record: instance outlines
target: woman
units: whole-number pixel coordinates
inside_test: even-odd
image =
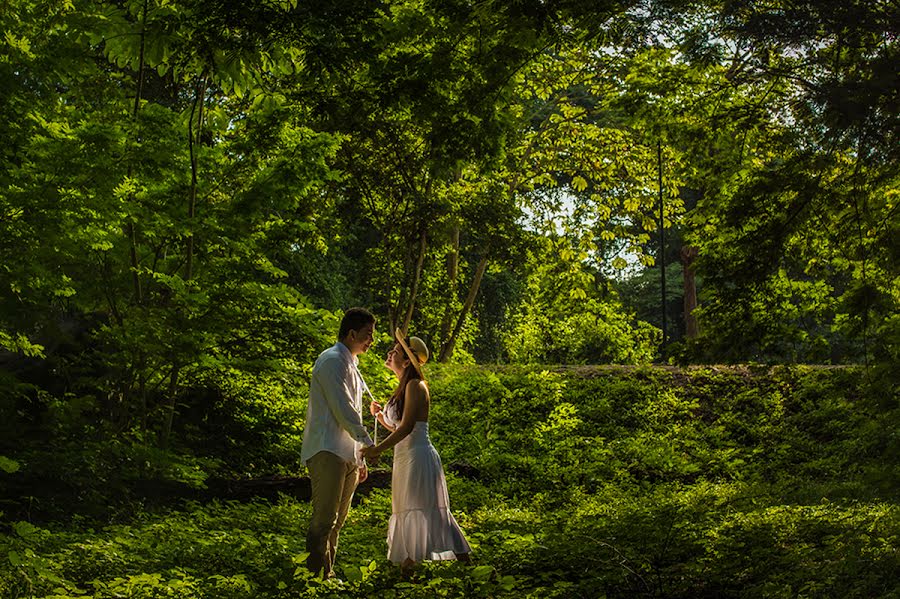
[[[428,358],[428,351],[424,342],[417,337],[410,337],[408,343],[397,333],[397,344],[388,352],[385,364],[399,378],[399,385],[384,408],[373,400],[371,410],[381,424],[392,433],[379,444],[361,449],[363,458],[374,460],[387,449],[394,448],[392,479],[392,512],[388,533],[388,559],[408,571],[417,562],[424,560],[439,560],[456,559],[468,561],[470,547],[449,508],[448,491],[440,457],[430,441],[428,430],[430,393],[421,368]]]

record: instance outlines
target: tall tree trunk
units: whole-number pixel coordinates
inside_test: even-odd
[[[146,22],[148,10],[149,0],[144,0],[142,8],[139,50],[139,60],[137,76],[137,86],[132,111],[132,119],[135,129],[135,136],[139,130],[138,123],[143,90],[146,38]],[[144,300],[139,272],[139,266],[135,223],[130,219],[125,228],[125,235],[128,241],[129,249],[129,262],[131,271],[134,302],[139,306],[143,304]],[[144,431],[149,411],[146,401],[146,390],[144,385],[146,364],[146,359],[143,349],[138,349],[136,364],[132,367],[136,372],[141,383],[138,391],[141,403],[140,410],[141,427]],[[130,182],[134,174],[134,160],[130,158],[127,169],[127,177]],[[131,399],[133,380],[126,389],[126,398]],[[129,194],[128,203],[132,204],[135,198],[133,194]],[[122,316],[117,316],[117,322],[121,325],[123,320]]]
[[[146,33],[145,28],[149,0],[144,0],[142,11],[140,36],[139,59],[137,78],[137,88],[133,105],[132,118],[136,127],[142,98],[143,84],[143,75],[145,60]],[[126,226],[126,235],[128,239],[134,296],[137,304],[143,304],[142,290],[138,270],[138,260],[135,224],[130,221]],[[127,175],[129,181],[133,175],[133,160],[129,160]],[[129,195],[129,204],[134,200],[134,195]]]
[[[453,305],[457,297],[460,231],[460,227],[457,221],[453,226],[451,233],[451,250],[447,257],[448,293],[448,301],[443,315],[440,333],[440,343],[443,345],[448,340],[451,330],[453,311]]]
[[[404,335],[406,335],[410,324],[416,301],[418,288],[420,282],[427,246],[426,230],[424,227],[420,234],[419,252],[414,272],[408,304],[403,322],[400,329]]]
[[[147,399],[146,376],[145,372],[142,368],[138,375],[139,383],[138,391],[140,399],[140,429],[142,433],[147,432],[148,428],[149,408]]]
[[[388,316],[390,331],[391,335],[397,329],[400,323],[401,313],[404,297],[404,289],[399,285],[397,300],[394,302],[393,268],[394,256],[393,252],[398,251],[399,243],[395,243],[392,228],[388,228],[383,236],[382,241],[384,251],[383,255],[387,270],[387,294]],[[406,257],[401,256],[399,261],[403,268],[405,274]]]
[[[692,339],[698,337],[699,333],[699,326],[697,318],[694,312],[697,306],[697,295],[695,273],[692,265],[698,254],[698,248],[694,246],[683,246],[680,251],[683,268],[684,292],[684,316],[686,335],[687,338]]]
[[[665,346],[667,342],[666,285],[665,229],[664,220],[664,204],[662,172],[661,141],[657,141],[658,174],[659,224],[660,245],[659,256],[660,262],[661,290],[661,310],[662,332],[662,345]]]
[[[185,280],[190,281],[193,277],[194,234],[193,233],[196,205],[198,174],[197,152],[195,146],[199,144],[202,130],[203,110],[207,80],[205,76],[201,76],[198,85],[188,124],[188,137],[191,171],[191,182],[188,211],[188,225],[190,229],[187,240],[186,249],[186,269]],[[173,365],[165,405],[165,419],[159,442],[163,448],[168,447],[174,420],[176,399],[180,369],[179,360],[177,356],[173,358]],[[196,133],[194,129],[194,116],[197,112],[197,122]]]
[[[180,371],[180,367],[176,361],[171,372],[169,384],[167,391],[166,410],[165,422],[164,422],[160,437],[160,445],[163,449],[168,447],[174,420],[175,406],[175,402]]]
[[[389,303],[389,315],[390,331],[392,336],[402,323],[403,314],[405,313],[404,307],[406,302],[406,288],[404,283],[406,276],[406,265],[410,257],[408,253],[401,260],[404,281],[398,287],[396,302]],[[389,287],[393,292],[393,286],[389,282]]]
[[[195,216],[197,192],[198,166],[197,151],[194,145],[199,145],[202,129],[206,82],[206,77],[202,76],[199,82],[188,125],[188,135],[191,166],[191,184],[188,211],[189,228],[186,251],[187,257],[186,280],[191,280],[193,276],[194,237],[193,230]],[[193,130],[194,111],[198,112],[196,134]]]
[[[474,277],[464,304],[459,314],[454,328],[452,334],[448,340],[442,345],[438,361],[443,362],[448,361],[452,356],[457,338],[474,303],[488,263],[488,255],[487,251],[478,264]]]

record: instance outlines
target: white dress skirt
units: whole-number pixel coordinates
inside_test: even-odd
[[[427,422],[416,422],[412,432],[394,447],[392,478],[392,511],[388,531],[388,558],[391,562],[403,564],[406,560],[414,561],[455,559],[457,554],[469,553],[471,549],[461,529],[450,511],[448,491],[440,457],[430,440]],[[386,422],[394,428],[399,424],[399,419],[392,409],[385,409],[384,414]]]

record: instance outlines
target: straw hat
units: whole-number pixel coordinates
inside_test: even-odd
[[[395,337],[399,343],[421,379],[425,379],[421,367],[429,360],[429,351],[424,341],[420,337],[411,336],[405,340],[400,329],[395,329]]]

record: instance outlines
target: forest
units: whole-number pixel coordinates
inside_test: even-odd
[[[578,597],[900,597],[900,86],[900,4],[885,0],[5,0],[0,12],[0,598]],[[300,452],[313,362],[335,339],[343,312],[364,305],[377,316],[375,342],[359,366],[379,402],[397,385],[383,363],[396,329],[422,337],[431,351],[432,437],[446,467],[452,509],[473,546],[473,563],[425,563],[408,579],[386,559],[392,460],[383,458],[354,496],[333,581],[314,577],[303,567],[310,487]]]

